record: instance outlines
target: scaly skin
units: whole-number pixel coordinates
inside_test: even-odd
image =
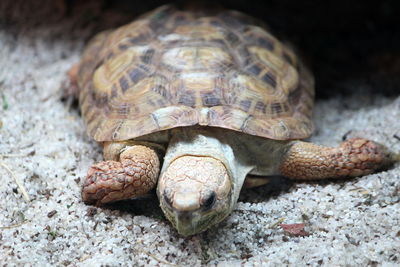
[[[104,143],[104,154],[106,161],[93,165],[89,171],[81,193],[85,203],[95,203],[99,205],[110,202],[141,196],[154,187],[158,180],[157,192],[163,212],[180,234],[187,236],[199,233],[218,223],[229,215],[237,201],[242,186],[257,186],[267,182],[259,177],[280,174],[290,178],[306,180],[358,176],[371,173],[397,159],[382,146],[369,140],[357,138],[346,141],[336,148],[325,147],[300,141],[284,142],[266,140],[264,145],[260,139],[252,146],[244,136],[230,136],[224,130],[204,131],[195,128],[175,131],[164,158],[164,165],[159,180],[160,165],[157,154],[149,145],[135,144],[131,141]],[[259,168],[256,174],[251,172],[263,164],[267,164],[265,168]],[[254,178],[243,184],[246,176]]]
[[[231,210],[231,181],[226,168],[222,162],[212,157],[190,156],[183,156],[174,160],[160,177],[157,192],[159,196],[160,205],[166,216],[176,228],[180,234],[187,236],[201,232],[225,218]]]
[[[131,144],[142,138],[146,141],[165,144],[169,142],[158,187],[159,203],[169,219],[183,235],[196,234],[219,222],[232,211],[247,175],[267,176],[281,174],[294,179],[318,179],[365,175],[384,166],[387,158],[384,149],[370,141],[362,139],[349,140],[337,148],[327,148],[308,143],[289,141],[309,137],[313,129],[311,121],[314,92],[314,78],[290,48],[276,39],[257,22],[237,12],[225,11],[219,15],[206,12],[185,11],[172,7],[164,6],[115,31],[109,31],[98,34],[88,45],[79,64],[70,70],[71,85],[75,87],[70,94],[79,94],[81,111],[87,122],[89,135],[97,141],[105,143],[104,151],[105,161],[91,166],[81,192],[84,202],[101,204],[142,195],[155,186],[160,170],[157,153],[145,145]],[[256,178],[248,181],[245,185],[256,186],[264,183],[262,179]],[[156,134],[168,130],[166,141],[161,141]],[[126,144],[128,149],[120,155]],[[223,33],[236,32],[231,36]],[[179,24],[183,17],[185,25]],[[220,43],[228,44],[222,49]],[[234,31],[238,28],[247,30]]]
[[[95,203],[99,205],[120,200],[127,199],[143,195],[155,187],[158,177],[160,169],[160,165],[158,157],[154,150],[145,146],[135,145],[126,149],[120,156],[120,162],[112,160],[104,161],[93,165],[89,170],[82,189],[82,198],[85,203]]]
[[[284,156],[279,169],[281,174],[289,178],[306,180],[330,178],[353,177],[369,174],[390,163],[390,157],[384,147],[372,141],[359,138],[354,138],[342,143],[339,147],[335,148],[325,147],[305,142],[299,141],[293,144]]]

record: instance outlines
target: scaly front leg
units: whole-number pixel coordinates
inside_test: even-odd
[[[339,147],[335,148],[325,147],[300,141],[293,143],[289,149],[283,157],[280,167],[279,167],[281,174],[289,178],[306,180],[331,178],[354,177],[369,174],[381,168],[386,166],[394,161],[394,155],[389,153],[383,146],[369,140],[358,138],[354,138],[342,143]]]
[[[120,200],[127,199],[143,195],[155,187],[158,177],[160,169],[160,163],[156,152],[152,149],[146,146],[140,145],[135,145],[128,148],[120,154],[120,161],[108,160],[93,165],[89,170],[82,189],[82,198],[85,203],[95,203],[99,205]]]

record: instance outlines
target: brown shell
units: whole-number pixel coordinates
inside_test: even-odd
[[[88,132],[97,141],[125,140],[176,127],[196,125],[219,127],[268,138],[281,140],[307,138],[311,133],[313,128],[311,118],[314,91],[313,78],[306,68],[302,65],[289,47],[284,45],[273,36],[256,20],[235,11],[221,11],[209,16],[202,12],[184,11],[168,6],[163,6],[131,23],[115,30],[101,33],[91,41],[84,52],[79,71],[78,82],[80,89],[80,103],[82,112],[88,126]]]

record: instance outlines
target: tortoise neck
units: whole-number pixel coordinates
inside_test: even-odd
[[[165,162],[172,161],[179,157],[187,155],[190,156],[206,156],[215,158],[226,164],[228,164],[226,159],[234,155],[231,147],[228,144],[224,143],[218,135],[218,134],[213,131],[207,131],[211,128],[204,129],[195,127],[197,128],[181,128],[172,130],[172,134],[167,150],[165,158]]]

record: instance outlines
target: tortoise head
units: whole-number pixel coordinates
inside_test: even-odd
[[[232,195],[232,183],[228,171],[225,166],[221,161],[211,157],[203,156],[183,156],[174,160],[165,170],[161,176],[158,185],[157,191],[161,207],[166,216],[175,227],[180,234],[187,236],[199,233],[224,219],[229,214],[233,207]]]

